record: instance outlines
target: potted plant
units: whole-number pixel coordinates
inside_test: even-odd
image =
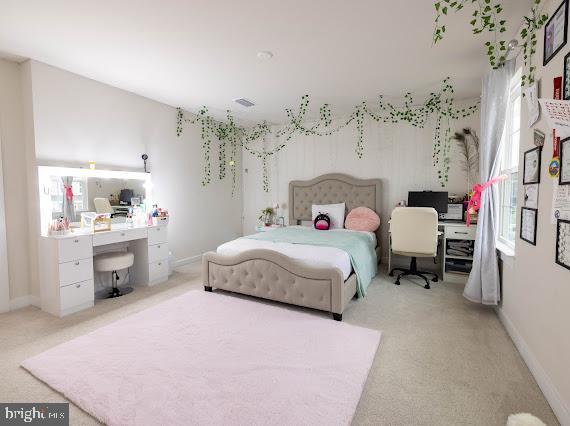
[[[259,220],[263,222],[266,226],[270,226],[272,223],[272,218],[274,214],[274,209],[271,207],[266,207],[261,211],[261,215],[259,216]]]

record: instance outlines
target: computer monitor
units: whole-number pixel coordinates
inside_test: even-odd
[[[119,200],[121,205],[131,205],[131,200],[134,196],[134,191],[131,189],[121,189],[120,194]]]
[[[438,191],[410,191],[408,194],[408,207],[432,207],[436,210],[438,214],[447,213],[448,209],[448,192]]]

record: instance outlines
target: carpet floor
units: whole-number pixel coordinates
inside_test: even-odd
[[[267,305],[222,294],[193,290],[57,346],[23,362],[24,368],[104,423],[117,426],[196,425],[240,426],[245,425],[349,425],[353,417],[382,335],[379,331],[335,321],[281,307]]]
[[[462,285],[438,283],[429,291],[403,278],[401,286],[395,286],[385,272],[380,272],[371,284],[366,298],[353,301],[344,313],[344,322],[383,331],[382,339],[353,420],[354,425],[503,425],[510,413],[531,412],[549,425],[559,424],[539,388],[492,309],[471,304],[461,297]],[[0,402],[66,402],[65,398],[35,378],[19,366],[23,360],[124,317],[191,290],[201,288],[201,268],[198,264],[178,269],[168,282],[151,288],[138,288],[135,292],[115,300],[99,301],[94,308],[61,319],[53,317],[36,308],[30,307],[0,316]],[[98,423],[95,419],[74,405],[70,404],[70,425],[89,425]],[[326,314],[299,308],[304,311],[330,318]]]

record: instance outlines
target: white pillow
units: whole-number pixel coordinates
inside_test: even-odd
[[[321,213],[328,215],[331,221],[329,229],[344,229],[345,209],[345,203],[340,203],[338,204],[316,205],[312,205],[312,218],[313,224],[317,215]]]

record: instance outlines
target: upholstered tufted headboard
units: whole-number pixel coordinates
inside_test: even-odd
[[[347,175],[334,173],[323,175],[307,181],[291,181],[289,185],[289,225],[296,225],[303,221],[312,221],[311,208],[313,204],[323,204],[346,203],[347,213],[355,207],[366,206],[381,215],[381,179],[359,179]],[[380,228],[377,232],[378,242],[380,242]]]

